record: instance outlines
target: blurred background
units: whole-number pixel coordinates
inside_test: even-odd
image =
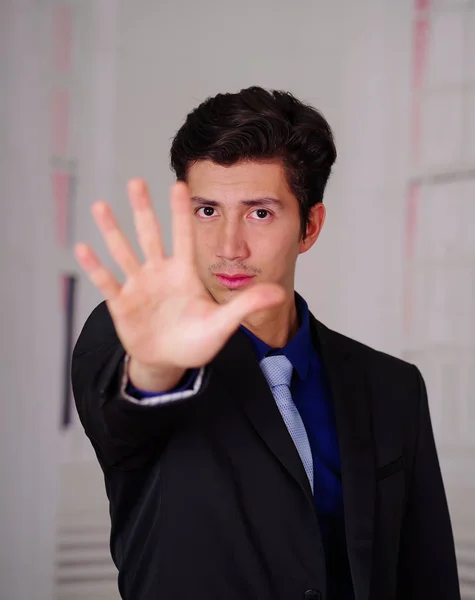
[[[189,110],[211,95],[253,85],[285,89],[320,109],[334,129],[339,157],[325,200],[329,212],[323,234],[312,251],[300,258],[296,288],[306,298],[314,314],[328,326],[379,349],[418,364],[427,382],[434,428],[454,525],[463,598],[475,598],[475,0],[232,0],[0,0],[0,264],[1,268],[0,355],[0,600],[117,600],[116,575],[108,551],[109,518],[101,473],[73,408],[68,380],[69,352],[88,314],[102,299],[79,271],[71,251],[76,241],[90,241],[107,263],[111,264],[90,216],[90,204],[99,197],[110,201],[127,233],[133,234],[125,187],[129,177],[147,178],[169,244],[169,145]]]

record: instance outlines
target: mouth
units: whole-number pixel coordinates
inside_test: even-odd
[[[224,286],[228,288],[235,289],[242,287],[249,283],[255,276],[241,275],[236,275],[216,274],[216,277],[220,283]]]

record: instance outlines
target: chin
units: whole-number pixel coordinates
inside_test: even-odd
[[[243,290],[238,289],[232,290],[234,289],[208,289],[209,293],[218,304],[225,304],[231,301],[235,298],[237,294]]]

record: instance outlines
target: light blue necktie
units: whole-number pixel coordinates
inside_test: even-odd
[[[272,355],[261,360],[260,365],[262,371],[270,387],[282,417],[296,447],[308,477],[312,491],[313,493],[313,461],[312,454],[305,427],[296,406],[293,401],[290,390],[290,385],[293,369],[292,364],[286,356],[282,355]]]

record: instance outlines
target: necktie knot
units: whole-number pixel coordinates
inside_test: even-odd
[[[292,379],[293,365],[285,355],[274,355],[264,358],[260,363],[261,369],[270,387],[272,388],[279,385],[285,385],[290,388],[291,377]]]

